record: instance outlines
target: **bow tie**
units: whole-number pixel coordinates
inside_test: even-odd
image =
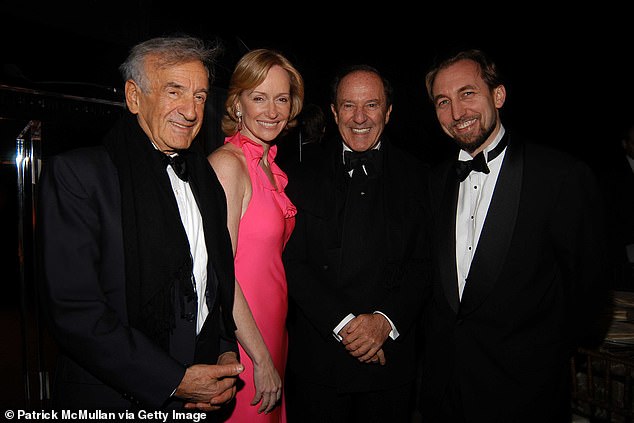
[[[487,174],[490,172],[485,159],[483,152],[481,150],[472,160],[464,161],[457,161],[455,169],[457,177],[461,182],[465,180],[468,175],[473,171],[481,172]]]
[[[167,154],[160,152],[161,155],[166,167],[171,166],[178,177],[185,182],[188,182],[189,177],[187,169],[186,162],[182,156],[178,154],[171,156]]]
[[[350,171],[359,168],[366,175],[374,174],[380,169],[381,159],[380,150],[376,149],[372,149],[360,152],[348,150],[344,151],[344,166],[346,171]]]
[[[487,174],[490,172],[486,161],[491,161],[494,159],[503,151],[507,144],[507,137],[505,134],[502,139],[495,148],[488,153],[488,160],[485,159],[483,151],[477,154],[472,160],[464,161],[456,161],[455,166],[456,176],[460,182],[464,181],[469,174],[473,171],[481,172]]]

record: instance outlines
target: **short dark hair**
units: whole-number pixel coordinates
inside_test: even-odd
[[[442,70],[462,60],[469,60],[475,62],[478,66],[480,70],[482,78],[491,90],[503,84],[503,79],[496,64],[481,50],[475,49],[469,49],[461,51],[442,60],[433,65],[427,73],[425,79],[425,83],[428,96],[433,103],[434,100],[432,90],[433,84],[438,73]]]
[[[303,137],[302,140],[305,143],[315,142],[316,143],[320,142],[324,134],[327,123],[325,114],[320,106],[316,104],[310,103],[305,105],[299,116],[300,128]]]
[[[384,93],[386,101],[386,107],[388,108],[392,105],[393,99],[393,89],[390,81],[381,74],[378,69],[370,65],[364,64],[357,64],[353,65],[350,65],[343,68],[338,72],[331,84],[331,104],[336,105],[337,103],[337,93],[341,80],[348,75],[354,72],[360,71],[373,73],[381,79],[384,89]]]

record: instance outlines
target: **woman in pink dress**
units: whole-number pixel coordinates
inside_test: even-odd
[[[272,50],[260,49],[248,52],[240,59],[230,80],[222,127],[227,137],[224,144],[208,157],[224,188],[227,199],[228,225],[235,257],[236,295],[234,310],[241,361],[245,368],[239,378],[245,383],[242,388],[238,385],[235,407],[227,421],[232,422],[286,422],[286,415],[282,388],[287,354],[287,334],[285,324],[287,309],[287,284],[281,257],[283,249],[294,227],[296,209],[284,192],[287,181],[286,175],[274,161],[277,151],[275,141],[282,131],[293,126],[303,104],[304,88],[302,76],[284,56]]]

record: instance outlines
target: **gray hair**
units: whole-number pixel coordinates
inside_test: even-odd
[[[222,49],[218,43],[209,44],[198,38],[190,36],[168,36],[166,37],[156,37],[140,43],[132,47],[127,58],[119,67],[124,82],[130,80],[135,81],[143,91],[147,92],[150,87],[144,66],[146,58],[151,55],[157,57],[159,67],[169,66],[194,61],[200,61],[207,70],[210,83],[213,83],[214,75],[213,63]]]

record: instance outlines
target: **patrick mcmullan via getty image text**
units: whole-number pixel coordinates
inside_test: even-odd
[[[10,420],[72,420],[112,422],[129,421],[158,421],[163,422],[179,420],[198,423],[203,420],[206,420],[207,416],[205,412],[180,412],[175,410],[167,411],[150,411],[140,410],[138,411],[106,412],[99,410],[64,410],[36,411],[16,410],[18,411],[6,410],[5,417]]]

